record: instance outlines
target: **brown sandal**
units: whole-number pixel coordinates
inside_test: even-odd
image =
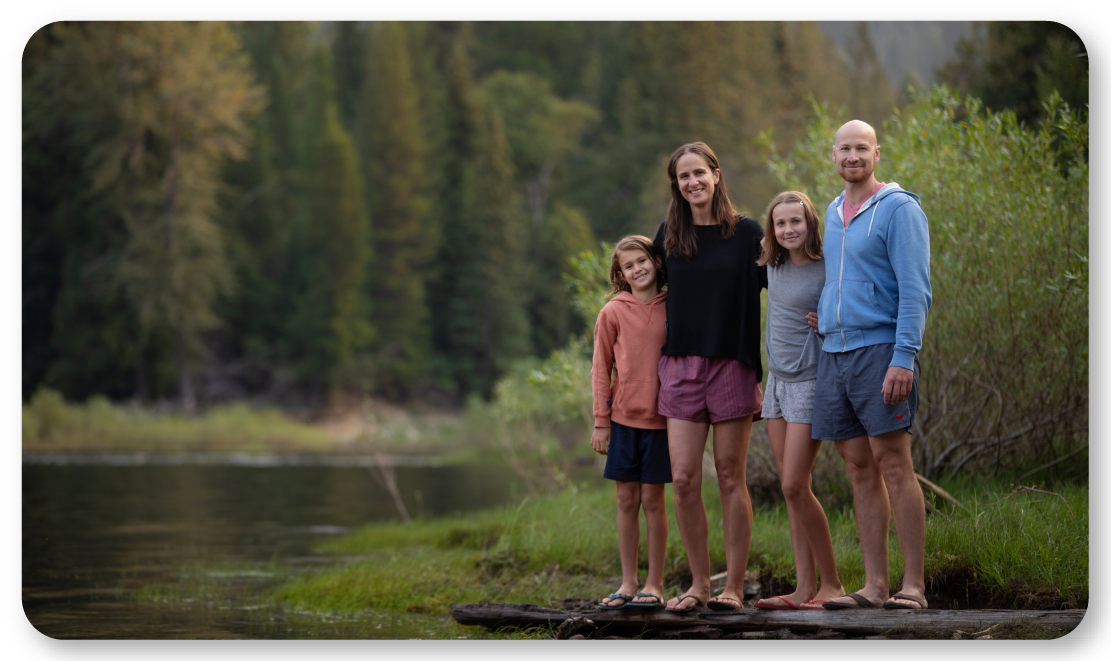
[[[875,609],[879,607],[866,598],[856,592],[844,595],[854,600],[855,604],[833,601],[828,601],[822,604],[822,607],[828,610],[857,609]]]
[[[678,600],[677,605],[682,604],[683,601],[688,598],[694,599],[698,605],[697,607],[684,608],[666,608],[667,611],[675,613],[684,613],[693,612],[698,607],[706,608],[706,601],[694,594],[688,592],[683,594],[677,598]]]

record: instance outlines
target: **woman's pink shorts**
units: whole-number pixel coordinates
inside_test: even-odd
[[[658,400],[658,412],[665,417],[697,422],[715,423],[751,415],[754,421],[761,419],[763,396],[760,382],[754,370],[740,360],[712,357],[663,355],[658,363],[658,372],[661,383]]]

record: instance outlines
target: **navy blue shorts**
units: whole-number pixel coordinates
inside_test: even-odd
[[[667,429],[642,429],[626,426],[611,420],[611,434],[604,475],[608,479],[625,482],[637,482],[649,484],[672,483],[672,478]]]
[[[814,439],[837,441],[862,436],[876,436],[903,428],[910,430],[919,402],[918,384],[920,372],[919,359],[915,356],[912,388],[907,398],[898,404],[884,404],[882,386],[893,355],[894,343],[869,346],[850,351],[837,353],[821,352],[818,363],[811,432]]]

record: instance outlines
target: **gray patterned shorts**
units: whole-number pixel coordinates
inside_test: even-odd
[[[763,402],[762,417],[767,419],[774,418],[783,418],[790,423],[811,424],[816,380],[814,379],[798,382],[787,382],[777,379],[773,374],[769,373]]]

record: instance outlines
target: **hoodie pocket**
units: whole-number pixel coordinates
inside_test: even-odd
[[[630,418],[651,418],[657,416],[657,401],[659,390],[659,379],[649,379],[647,380],[621,380],[613,395],[613,410],[618,411]]]
[[[845,328],[860,329],[872,328],[889,325],[896,322],[891,315],[881,310],[875,295],[875,283],[863,281],[841,280],[841,301],[840,312],[841,326]]]

